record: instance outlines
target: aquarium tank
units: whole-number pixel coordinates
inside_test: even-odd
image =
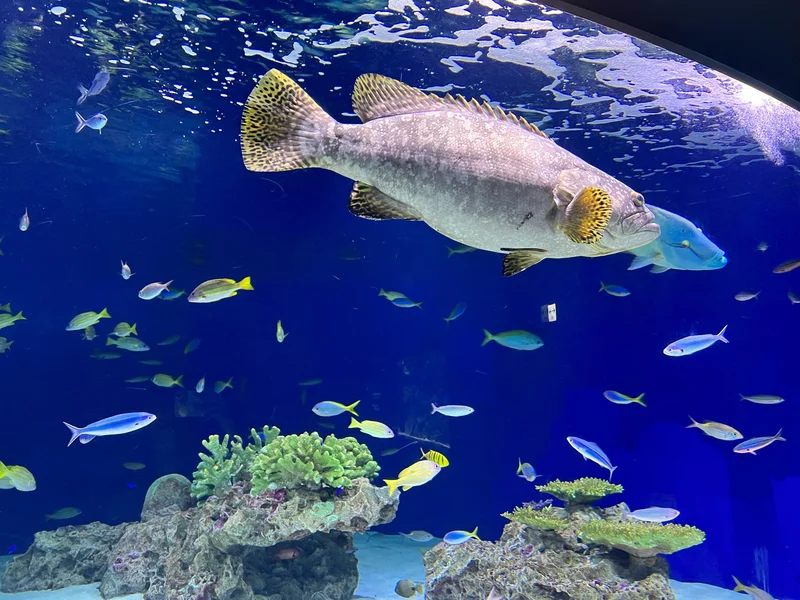
[[[137,598],[145,600],[323,600],[424,598],[431,600],[800,599],[797,341],[800,336],[800,116],[792,107],[713,68],[622,32],[528,0],[100,0],[4,0],[0,15],[0,366],[4,433],[0,453],[0,597],[31,600]]]

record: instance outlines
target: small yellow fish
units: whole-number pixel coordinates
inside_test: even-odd
[[[376,438],[388,439],[394,437],[394,432],[387,426],[381,422],[367,420],[359,422],[354,418],[351,417],[351,421],[348,428],[358,428],[361,432]]]
[[[91,311],[82,313],[74,317],[69,323],[66,328],[67,331],[76,331],[83,330],[90,326],[97,324],[102,318],[111,318],[105,307],[99,313]]]
[[[425,451],[421,448],[420,448],[423,458],[434,462],[441,467],[446,467],[450,464],[448,459],[442,454],[436,451],[432,450]]]
[[[225,389],[234,389],[232,383],[233,377],[226,381],[217,381],[214,386],[214,390],[217,394],[221,394]]]
[[[146,465],[142,463],[138,462],[127,462],[123,463],[124,468],[134,471],[141,470],[147,467],[146,466]]]
[[[115,327],[112,334],[119,337],[126,337],[132,334],[138,336],[136,328],[136,324],[131,325],[126,322],[119,322]]]
[[[232,279],[213,279],[202,283],[194,289],[188,297],[189,303],[210,303],[214,302],[237,295],[238,291],[243,290],[251,291],[254,289],[251,283],[251,277],[245,277],[239,283]]]
[[[21,311],[16,315],[12,316],[11,314],[0,314],[0,329],[2,329],[14,325],[15,322],[19,320],[26,320]]]
[[[155,374],[151,379],[152,383],[160,387],[164,387],[169,388],[175,386],[183,388],[182,380],[183,374],[174,379],[170,375],[162,374]]]
[[[8,350],[9,350],[11,346],[14,342],[13,340],[9,341],[4,337],[0,337],[0,354],[6,353],[4,352]]]
[[[0,461],[0,489],[9,489],[14,488],[20,491],[34,491],[36,488],[36,483],[34,478],[30,471],[24,467],[20,466],[7,466]]]
[[[404,492],[411,488],[425,484],[434,478],[440,472],[441,467],[433,461],[425,460],[420,460],[400,472],[397,479],[393,480],[383,480],[389,488],[389,496],[392,496],[395,490],[400,486]]]
[[[97,336],[94,326],[88,326],[86,329],[85,327],[82,337],[83,340],[90,341],[96,338]]]
[[[277,342],[282,343],[288,335],[288,333],[285,333],[280,319],[277,323],[276,336]]]

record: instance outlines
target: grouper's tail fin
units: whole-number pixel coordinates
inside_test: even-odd
[[[263,76],[250,94],[244,106],[240,136],[243,161],[248,170],[262,172],[287,171],[315,166],[315,154],[318,150],[325,126],[334,121],[297,83],[277,69],[272,69]]]

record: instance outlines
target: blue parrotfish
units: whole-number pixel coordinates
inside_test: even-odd
[[[77,439],[83,444],[89,443],[96,437],[101,436],[118,435],[128,433],[142,428],[153,422],[157,418],[153,414],[141,412],[123,413],[94,422],[82,428],[74,426],[66,422],[63,423],[70,431],[72,435],[68,445],[69,446]]]
[[[681,216],[661,208],[648,205],[661,229],[661,235],[653,241],[630,251],[635,257],[627,270],[633,270],[651,266],[651,273],[662,273],[670,269],[683,270],[716,270],[724,267],[728,262],[724,251],[717,246],[692,222]]]

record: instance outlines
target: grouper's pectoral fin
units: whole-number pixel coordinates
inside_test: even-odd
[[[556,206],[560,213],[557,220],[557,227],[567,235],[572,242],[583,244],[594,244],[601,240],[612,215],[612,202],[609,193],[602,188],[591,186],[585,187],[573,196],[566,188],[559,184],[554,191]]]
[[[501,251],[508,252],[503,260],[503,276],[508,277],[515,275],[538,263],[546,257],[546,250],[535,248],[519,249],[501,248]]]
[[[360,182],[356,182],[350,197],[348,208],[352,214],[366,219],[379,220],[398,219],[416,221],[422,220],[420,213],[413,208],[385,194],[373,186]]]

